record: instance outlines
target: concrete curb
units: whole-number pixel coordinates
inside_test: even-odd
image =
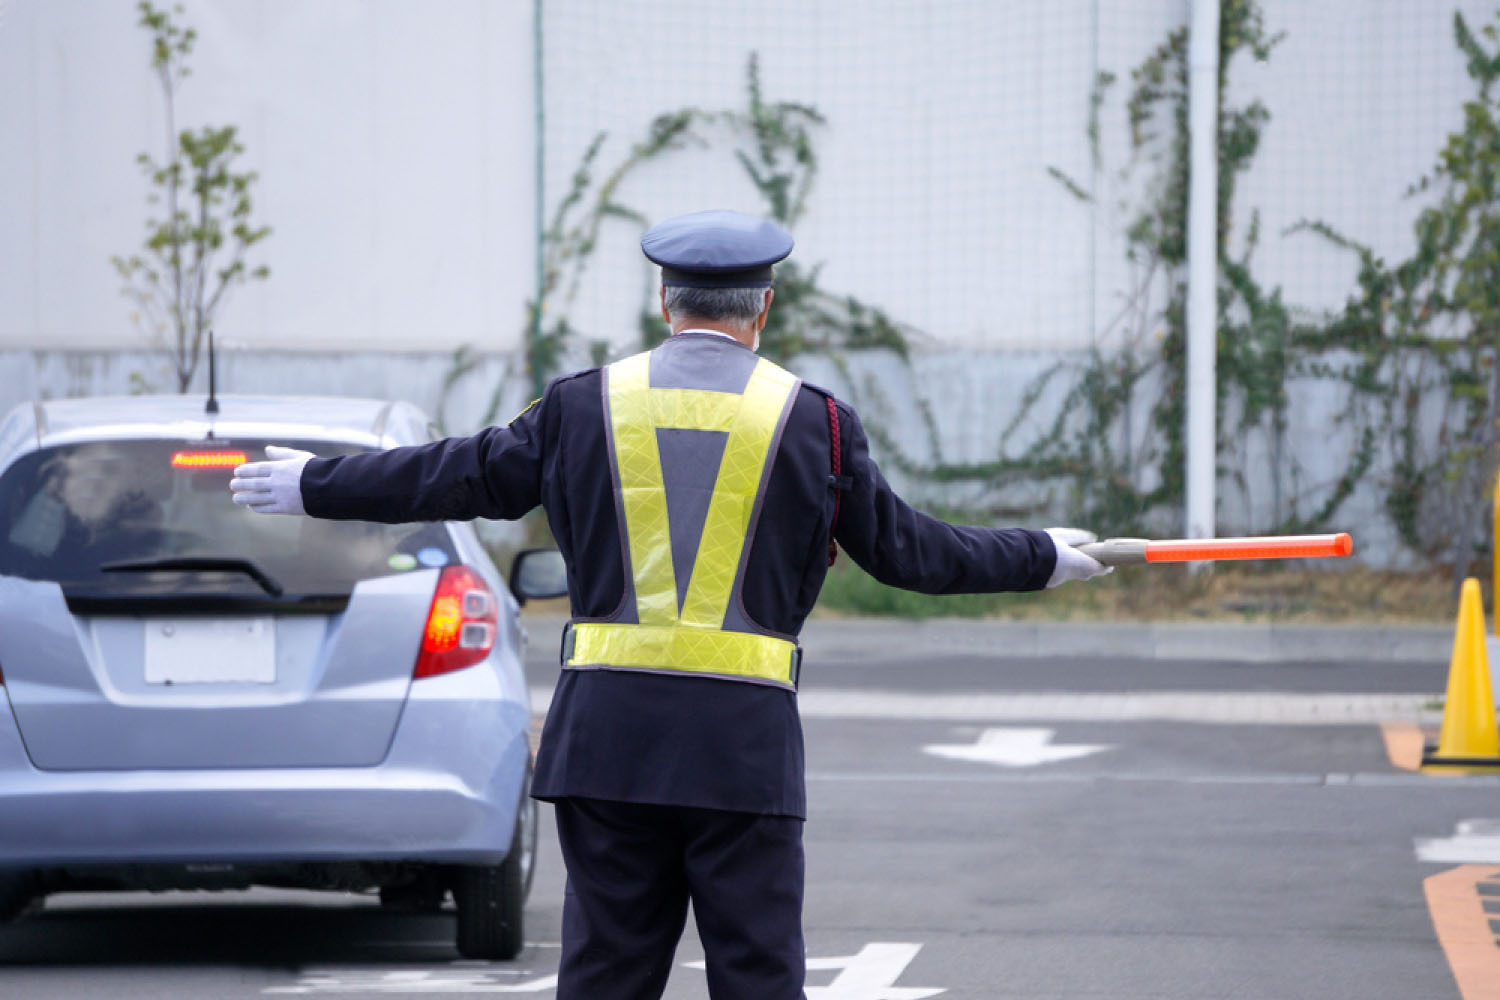
[[[964,619],[903,620],[850,618],[809,620],[800,639],[810,657],[866,660],[909,659],[913,645],[944,653],[999,658],[1111,657],[1126,660],[1186,660],[1261,663],[1284,662],[1446,662],[1451,654],[1454,630],[1448,626],[1340,626],[1212,623],[1099,623],[979,621]],[[522,616],[535,644],[547,645],[561,632],[564,618]]]
[[[1419,662],[1447,659],[1452,645],[1451,627],[1368,627],[1272,625],[1268,624],[979,622],[956,620],[914,622],[818,620],[803,631],[803,644],[820,655],[879,657],[893,640],[945,651],[995,657],[1034,658],[1105,656],[1127,659],[1256,662]]]

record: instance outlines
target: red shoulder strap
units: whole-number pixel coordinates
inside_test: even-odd
[[[825,397],[828,411],[831,443],[831,463],[832,475],[836,478],[842,475],[842,454],[840,428],[835,401],[832,396]],[[835,487],[835,506],[829,530],[828,549],[828,564],[831,568],[836,562],[838,552],[834,537],[840,510],[842,490]]]

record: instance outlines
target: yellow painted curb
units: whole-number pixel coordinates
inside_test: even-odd
[[[1458,777],[1485,774],[1500,774],[1500,766],[1467,765],[1457,766],[1422,763],[1431,733],[1412,723],[1388,722],[1380,726],[1386,753],[1391,766],[1398,770],[1438,777]]]
[[[1493,892],[1500,892],[1500,868],[1488,865],[1464,865],[1427,878],[1424,882],[1424,890],[1436,933],[1463,1000],[1500,1000],[1500,941],[1485,911],[1480,891],[1481,885]]]
[[[1400,770],[1412,772],[1420,771],[1425,742],[1425,734],[1418,725],[1411,723],[1398,723],[1394,722],[1381,724],[1381,731],[1388,758],[1392,766]]]

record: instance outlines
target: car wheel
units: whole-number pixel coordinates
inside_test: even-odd
[[[457,910],[456,946],[460,955],[469,959],[507,960],[515,958],[523,947],[523,912],[520,881],[516,867],[508,860],[498,866],[468,866],[461,869],[454,893]]]
[[[20,916],[40,901],[40,884],[35,874],[29,871],[0,871],[0,923],[10,922]]]
[[[523,828],[527,825],[524,818],[530,811],[524,803],[518,814],[510,852],[502,863],[496,866],[466,866],[459,868],[453,889],[457,913],[456,946],[461,956],[470,959],[511,960],[518,954],[523,946],[523,906],[527,881],[523,863]]]

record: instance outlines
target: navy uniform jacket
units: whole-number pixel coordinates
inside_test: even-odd
[[[572,613],[576,619],[606,619],[623,601],[625,571],[610,468],[600,368],[554,379],[538,402],[505,427],[416,447],[309,461],[302,476],[303,503],[311,516],[388,522],[517,518],[541,504],[566,562]],[[805,817],[803,742],[794,693],[780,688],[711,678],[602,670],[564,670],[554,695],[538,753],[532,793],[543,800],[571,796]],[[1050,538],[1041,531],[953,526],[914,510],[894,493],[869,455],[867,438],[853,409],[838,402],[843,472],[850,480],[842,497],[835,538],[850,558],[883,583],[932,594],[1042,589],[1057,558]],[[827,395],[805,384],[793,405],[772,469],[743,580],[743,608],[765,630],[794,638],[812,607],[827,572],[828,536],[834,505]],[[727,338],[685,333],[663,347],[704,352],[749,350]]]

